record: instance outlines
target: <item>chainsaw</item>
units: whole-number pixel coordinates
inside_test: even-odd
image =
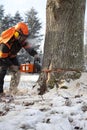
[[[41,67],[40,58],[34,58],[34,62],[32,63],[28,62],[30,63],[21,64],[20,67],[20,72],[31,73],[39,73],[41,71]]]

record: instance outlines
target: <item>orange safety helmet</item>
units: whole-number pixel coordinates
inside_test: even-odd
[[[25,23],[21,22],[20,22],[15,26],[15,30],[19,32],[20,32],[21,30],[24,35],[28,35],[29,33],[28,27]]]

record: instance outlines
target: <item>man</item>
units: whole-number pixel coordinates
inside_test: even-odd
[[[16,56],[17,56],[17,54],[22,47],[25,48],[25,49],[30,55],[34,57],[35,56],[37,56],[37,52],[32,48],[28,46],[30,45],[26,42],[26,40],[29,34],[28,26],[24,23],[23,22],[19,22],[16,26],[10,28],[3,32],[2,33],[0,39],[0,95],[3,95],[4,92],[3,87],[4,82],[4,78],[8,69],[10,69],[12,71],[12,75],[10,84],[10,88],[9,91],[14,94],[17,92],[17,87],[19,83],[20,76],[19,67],[20,66]]]

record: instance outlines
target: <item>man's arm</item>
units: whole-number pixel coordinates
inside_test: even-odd
[[[32,47],[31,48],[27,42],[25,42],[23,46],[26,51],[32,56],[34,57],[34,56],[38,54],[36,50]]]
[[[36,54],[37,56],[37,52],[33,49],[35,48],[25,48],[25,49],[30,55],[34,57]]]

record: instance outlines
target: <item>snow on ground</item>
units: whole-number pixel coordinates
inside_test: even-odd
[[[68,86],[68,89],[59,89],[55,88],[50,90],[45,95],[44,93],[43,97],[37,95],[37,93],[32,88],[33,84],[34,85],[38,78],[38,75],[26,74],[27,75],[22,74],[19,86],[18,85],[19,91],[23,90],[24,93],[15,96],[13,101],[9,102],[0,102],[0,130],[87,130],[87,73],[83,73],[82,77],[78,80],[72,81],[70,83],[66,83],[63,85]],[[4,87],[5,89],[9,89],[8,85],[9,87],[10,76],[6,76],[5,81]],[[26,92],[24,91],[27,90]]]

